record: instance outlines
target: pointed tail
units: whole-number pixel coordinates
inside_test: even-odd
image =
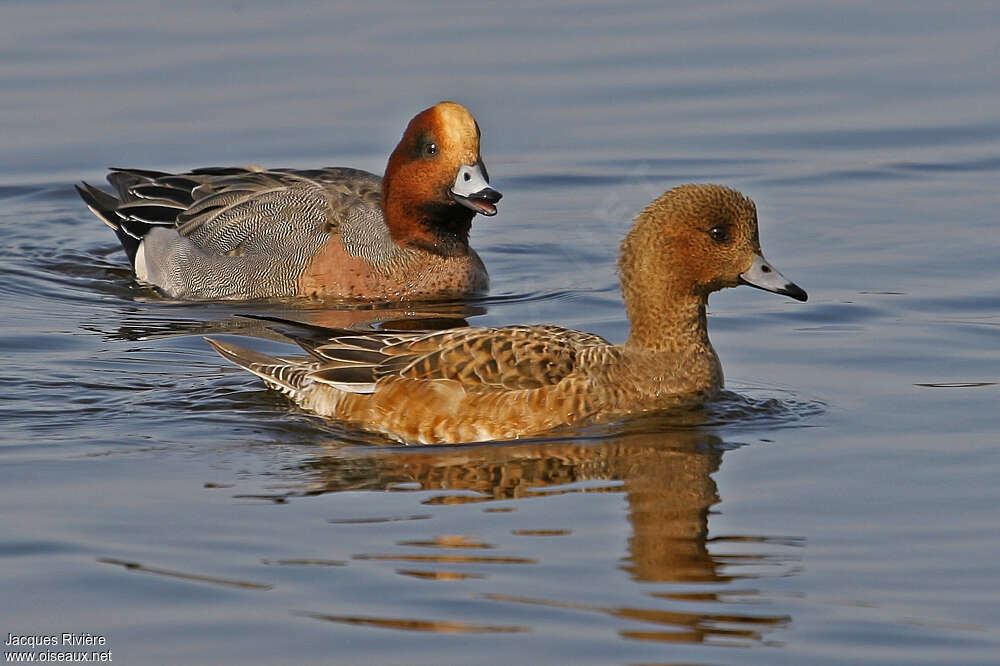
[[[135,258],[143,237],[154,225],[138,220],[126,218],[117,211],[122,202],[108,193],[85,182],[75,186],[76,190],[92,212],[114,230],[133,267],[135,266]]]
[[[270,387],[280,391],[286,395],[293,396],[312,381],[308,376],[315,368],[315,363],[299,362],[277,358],[222,341],[206,337],[205,339],[222,357],[240,367],[258,376]]]

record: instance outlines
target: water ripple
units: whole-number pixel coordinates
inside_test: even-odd
[[[503,625],[483,625],[454,621],[439,621],[377,617],[367,616],[325,614],[302,611],[292,611],[293,615],[334,622],[375,627],[389,629],[447,634],[515,633],[531,631],[528,627]]]

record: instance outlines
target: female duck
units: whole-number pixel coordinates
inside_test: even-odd
[[[350,167],[309,170],[242,168],[204,168],[181,174],[114,168],[108,177],[119,198],[85,183],[76,188],[93,212],[115,230],[135,270],[136,277],[173,298],[203,300],[296,297],[402,300],[466,295],[488,289],[488,277],[481,259],[469,245],[470,224],[476,213],[492,217],[502,194],[490,186],[480,151],[480,129],[471,114],[459,104],[443,102],[414,116],[388,162],[383,178]]]
[[[291,336],[312,355],[299,361],[271,357],[216,340],[208,340],[222,356],[264,379],[267,384],[291,396],[300,406],[327,417],[351,422],[405,442],[448,443],[521,438],[564,425],[606,421],[641,412],[692,407],[711,399],[723,385],[723,369],[707,335],[706,308],[709,293],[743,283],[805,301],[806,293],[774,270],[761,254],[754,203],[736,191],[715,185],[686,185],[667,192],[642,211],[622,244],[619,269],[631,330],[625,345],[614,345],[596,335],[552,326],[469,327],[430,333],[360,333],[297,325]]]

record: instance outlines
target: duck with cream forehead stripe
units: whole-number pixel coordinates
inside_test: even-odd
[[[469,246],[469,228],[476,213],[492,217],[502,194],[490,186],[481,156],[479,126],[464,106],[444,101],[418,114],[410,123],[389,160],[384,177],[341,166],[304,170],[245,167],[206,168],[178,174],[131,169],[113,169],[108,178],[119,198],[84,183],[76,188],[94,213],[115,230],[135,270],[137,279],[173,298],[196,300],[239,300],[298,297],[399,300],[462,296],[487,290],[488,274],[478,254]]]

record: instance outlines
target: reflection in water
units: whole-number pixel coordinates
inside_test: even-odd
[[[616,607],[559,602],[494,594],[488,594],[485,598],[500,601],[598,613],[612,617],[672,627],[667,631],[642,631],[624,630],[619,633],[624,638],[673,642],[706,642],[736,644],[765,641],[763,631],[788,625],[792,619],[788,616],[765,616],[728,613],[696,613],[651,609]]]
[[[520,536],[559,536],[572,534],[572,530],[564,529],[545,529],[531,530],[526,529],[522,530],[512,530],[512,534]]]
[[[267,559],[262,559],[261,563],[266,565],[289,566],[318,566],[322,567],[331,566],[346,566],[346,562],[338,560],[314,559],[281,559],[277,560]]]
[[[457,301],[442,303],[415,303],[406,305],[382,303],[367,304],[359,303],[340,309],[325,307],[317,309],[293,308],[279,306],[208,304],[208,312],[216,318],[209,320],[179,318],[174,312],[171,316],[123,315],[117,328],[107,331],[101,322],[82,326],[86,330],[91,330],[102,334],[110,340],[139,341],[179,336],[221,334],[243,335],[288,342],[288,338],[275,331],[273,323],[243,315],[263,315],[282,318],[328,328],[366,330],[374,328],[384,330],[438,330],[468,325],[467,317],[484,314],[485,310],[482,306]],[[188,304],[178,304],[184,310],[190,309]]]
[[[530,558],[512,557],[474,556],[452,555],[408,555],[386,554],[357,554],[352,557],[357,560],[372,560],[418,562],[439,563],[464,563],[487,564],[534,564],[538,561]]]
[[[332,524],[358,524],[381,523],[418,520],[426,520],[433,517],[429,514],[418,514],[416,515],[361,518],[330,519],[328,522]]]
[[[274,330],[275,324],[245,315],[276,317],[327,328],[363,330],[441,330],[469,325],[469,318],[486,314],[489,305],[496,303],[528,303],[539,300],[558,300],[576,292],[546,292],[469,298],[461,300],[390,302],[345,301],[336,303],[302,301],[262,301],[246,303],[212,302],[193,305],[189,302],[168,300],[154,295],[150,300],[169,309],[134,311],[131,307],[116,318],[117,328],[108,328],[103,318],[80,327],[100,334],[109,340],[141,341],[181,336],[225,334],[257,337],[285,342],[290,340]],[[192,314],[191,318],[179,317],[179,312]]]
[[[430,621],[409,619],[383,618],[357,616],[331,615],[297,611],[294,615],[329,621],[358,625],[363,625],[402,630],[454,634],[499,633],[511,633],[529,631],[527,627],[495,625],[479,625],[460,622],[446,621]]]
[[[470,579],[481,579],[486,577],[485,574],[471,573],[451,571],[431,571],[413,570],[397,569],[396,573],[403,575],[425,580],[450,581]]]
[[[101,563],[121,566],[128,570],[137,571],[193,581],[255,590],[272,590],[273,585],[194,574],[146,566],[138,562],[126,561],[113,558],[101,557],[96,560]]]
[[[461,535],[444,535],[435,537],[431,540],[423,541],[400,541],[398,545],[411,546],[418,546],[444,548],[494,548],[497,546],[477,541],[472,537]]]
[[[619,631],[623,639],[723,643],[761,643],[768,631],[788,625],[791,618],[730,611],[734,604],[755,596],[755,589],[721,591],[717,586],[764,576],[795,574],[799,556],[787,556],[787,548],[803,545],[795,538],[772,539],[750,536],[709,537],[708,518],[711,507],[720,501],[712,475],[719,469],[726,444],[717,436],[691,428],[656,433],[623,433],[614,438],[455,447],[387,448],[364,450],[338,448],[305,464],[311,484],[308,494],[357,490],[407,489],[444,492],[422,500],[427,504],[486,502],[571,493],[618,492],[626,497],[631,534],[623,563],[609,562],[608,567],[622,567],[636,583],[713,584],[712,590],[649,590],[646,595],[652,602],[669,604],[671,608],[617,607],[494,593],[478,594],[477,598],[508,604],[532,604],[578,612],[587,612],[652,625],[651,631],[641,628]],[[427,564],[427,570],[396,569],[402,575],[442,581],[488,576],[491,566],[545,564],[539,557],[484,556],[481,549],[504,546],[466,535],[448,535],[396,542],[399,546],[447,549],[442,554],[412,553],[359,553],[353,559]],[[510,529],[512,536],[573,538],[575,526],[553,526],[549,529]],[[445,565],[469,565],[486,574],[433,569]],[[335,621],[376,623],[374,618],[325,617]],[[381,626],[395,626],[400,620],[383,620]],[[781,556],[773,554],[775,547],[786,550]],[[479,549],[465,554],[453,549]]]

